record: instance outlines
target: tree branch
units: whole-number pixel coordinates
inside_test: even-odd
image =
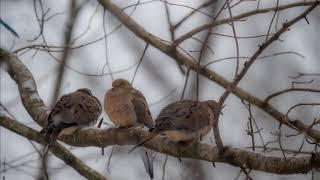
[[[17,83],[22,103],[29,114],[37,124],[43,127],[47,123],[46,120],[47,116],[46,107],[38,93],[36,84],[32,74],[22,62],[18,59],[16,55],[8,52],[1,48],[0,49],[0,62],[7,66],[6,70],[14,81]]]
[[[313,1],[308,2],[302,1],[304,2],[299,2],[285,5],[276,7],[267,8],[250,11],[247,12],[233,17],[232,19],[230,18],[219,20],[212,23],[205,24],[198,27],[183,35],[175,41],[175,44],[178,45],[184,41],[185,40],[202,31],[211,27],[213,27],[224,24],[229,23],[232,21],[236,21],[242,19],[255,15],[264,13],[268,13],[276,10],[279,11],[289,9],[295,7],[304,6],[308,6],[312,5],[317,2]]]
[[[315,168],[320,168],[320,152],[297,158],[296,157],[289,160],[280,157],[266,156],[262,154],[230,147],[227,147],[225,153],[219,156],[217,148],[207,144],[197,143],[186,146],[179,145],[171,142],[164,142],[160,136],[144,144],[144,146],[156,151],[177,157],[190,158],[214,162],[226,163],[231,165],[240,167],[244,165],[250,169],[272,173],[281,174],[289,174],[306,173]],[[145,138],[149,133],[145,131],[136,129],[94,129],[78,130],[76,133],[70,136],[65,136],[61,139],[70,145],[83,147],[92,146],[100,147],[112,145],[124,145],[135,144],[138,139]],[[44,145],[48,142],[36,131],[6,117],[0,116],[0,125],[14,132]],[[60,145],[55,145],[52,149],[53,153],[80,172],[87,172],[89,167],[84,167],[81,161],[79,161],[70,153],[65,153],[65,149]]]
[[[262,44],[259,48],[244,65],[244,67],[240,73],[236,77],[234,80],[228,87],[224,93],[220,98],[219,101],[219,103],[222,107],[222,105],[228,96],[235,88],[239,83],[241,80],[245,75],[249,69],[251,65],[255,62],[259,55],[271,44],[275,41],[279,39],[280,35],[281,35],[288,30],[289,26],[290,27],[297,22],[304,18],[315,8],[320,4],[317,2],[316,2],[301,14],[296,17],[290,21],[286,23],[283,24],[282,28],[277,31],[273,36]]]
[[[97,180],[106,180],[109,179],[103,176],[93,169],[88,166],[74,155],[67,149],[65,148],[57,142],[50,147],[50,151],[56,156],[74,169],[79,173],[88,179]],[[36,131],[8,117],[4,116],[0,116],[0,125],[5,128],[28,139],[36,142],[45,146],[49,143],[45,138]]]
[[[274,93],[265,98],[264,102],[265,101],[266,102],[271,101],[269,100],[277,96],[290,92],[295,91],[310,92],[320,93],[320,90],[316,89],[302,88],[288,88],[290,89],[285,89]]]
[[[122,10],[109,0],[99,0],[100,4],[109,11],[116,17],[129,29],[137,36],[144,40],[145,42],[150,44],[169,56],[176,61],[185,65],[191,68],[192,70],[197,71],[198,67],[197,63],[193,62],[193,60],[183,54],[179,52],[171,45],[167,43],[159,38],[154,36],[145,30],[131,18],[122,11]],[[296,126],[295,128],[305,133],[312,138],[317,142],[320,142],[320,132],[312,129],[306,132],[302,127],[309,127],[300,120],[288,120],[286,116],[282,113],[269,104],[238,87],[235,87],[232,93],[233,93],[241,99],[245,100],[252,103],[263,110],[279,122],[285,124],[290,127],[295,126],[291,123],[298,121],[301,126]],[[215,72],[204,67],[200,69],[199,73],[211,80],[226,88],[230,86],[231,82],[226,79]],[[319,2],[302,2],[300,3],[290,4],[285,7],[278,6],[278,10],[282,9],[286,9],[291,7],[312,5],[313,4],[319,4]],[[269,9],[264,9],[263,12],[267,12],[275,10],[271,8]],[[237,15],[232,18],[236,20]]]

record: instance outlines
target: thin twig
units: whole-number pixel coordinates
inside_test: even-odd
[[[168,157],[168,155],[166,155],[165,158],[165,160],[162,167],[162,180],[166,179],[165,178],[166,165]]]
[[[316,89],[304,88],[288,88],[290,89],[285,89],[274,93],[265,98],[264,102],[268,103],[267,102],[271,99],[277,96],[290,92],[295,91],[310,92],[320,93],[320,90]]]
[[[142,54],[140,58],[139,62],[134,72],[133,77],[131,81],[131,85],[132,85],[136,76],[138,70],[143,60],[147,50],[149,46],[149,44],[146,44]]]
[[[71,0],[69,5],[70,7],[70,12],[68,20],[66,26],[67,26],[67,30],[65,34],[64,44],[65,46],[63,54],[61,59],[61,63],[59,67],[57,79],[55,82],[56,82],[54,86],[54,93],[52,97],[52,102],[50,107],[54,106],[53,105],[56,101],[57,100],[61,90],[61,84],[62,86],[65,70],[65,63],[66,65],[69,57],[69,43],[70,45],[73,30],[75,21],[78,13],[76,6],[76,2],[75,0]]]
[[[231,20],[230,22],[232,29],[234,37],[236,48],[236,53],[237,55],[236,58],[237,56],[236,61],[236,67],[234,79],[236,79],[236,78],[238,75],[239,69],[239,65],[240,61],[239,59],[240,53],[238,41],[235,28],[233,18],[232,12],[228,1],[227,4],[229,15]]]

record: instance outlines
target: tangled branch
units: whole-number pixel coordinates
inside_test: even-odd
[[[320,154],[319,152],[301,157],[294,157],[289,160],[280,157],[268,156],[258,153],[231,147],[226,147],[224,154],[220,155],[217,148],[211,145],[200,143],[192,144],[188,146],[184,146],[170,142],[163,141],[161,137],[157,137],[143,145],[155,151],[178,157],[189,158],[204,160],[211,162],[217,162],[226,163],[234,166],[243,167],[247,167],[254,170],[280,174],[287,174],[306,173],[315,168],[320,168]],[[28,112],[39,125],[43,126],[46,116],[45,106],[37,92],[35,83],[31,73],[15,55],[9,53],[0,48],[0,61],[8,64],[8,71],[11,77],[15,80],[18,85],[22,102]],[[92,146],[99,147],[104,147],[112,145],[129,145],[134,144],[148,135],[147,131],[134,129],[104,129],[91,128],[79,130],[72,135],[60,137],[62,141],[73,146],[84,147]],[[34,130],[4,116],[0,116],[0,125],[29,139],[29,138],[39,143],[43,144],[47,143],[44,138]],[[68,164],[77,170],[86,170],[78,173],[87,173],[93,175],[93,171],[69,153],[61,153],[60,146],[57,145],[58,150],[52,150],[59,158],[61,157]],[[80,166],[85,167],[76,167],[74,160]],[[69,155],[73,158],[71,164]],[[70,154],[67,156],[64,154]]]

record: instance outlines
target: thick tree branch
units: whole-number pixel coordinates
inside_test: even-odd
[[[180,63],[184,64],[189,67],[195,71],[197,71],[198,67],[197,63],[193,62],[193,60],[181,53],[176,50],[173,46],[158,38],[149,33],[122,11],[122,10],[109,0],[99,0],[100,4],[109,11],[116,17],[129,29],[136,35],[145,41],[145,42],[150,44],[157,48],[161,51]],[[233,93],[241,99],[248,101],[260,108],[270,115],[275,119],[281,123],[288,125],[290,127],[294,126],[293,122],[299,122],[300,126],[296,126],[294,127],[300,131],[305,132],[308,136],[312,137],[315,141],[320,142],[320,132],[312,129],[306,132],[303,127],[309,127],[300,120],[289,120],[284,114],[280,112],[271,105],[265,102],[261,99],[254,96],[249,93],[238,87],[235,87],[232,93]],[[231,82],[227,80],[215,72],[207,68],[201,68],[199,73],[211,80],[226,88],[230,86]],[[290,4],[283,8],[282,9],[304,5],[305,6],[315,4],[319,5],[319,2],[304,2],[299,4]],[[273,8],[263,10],[263,12],[268,12],[274,10]],[[232,17],[235,21],[236,16]]]
[[[148,141],[144,146],[158,152],[163,153],[177,157],[198,159],[213,162],[219,162],[241,167],[244,165],[250,169],[272,173],[281,174],[289,174],[306,173],[310,171],[311,169],[320,167],[320,153],[318,152],[310,156],[305,156],[288,160],[280,157],[268,156],[262,154],[240,149],[238,148],[227,147],[223,155],[220,155],[217,148],[207,144],[197,143],[186,146],[164,141],[161,137],[157,137],[152,140]],[[140,140],[145,138],[148,136],[148,132],[142,130],[132,129],[88,129],[86,130],[81,130],[72,136],[64,137],[63,140],[69,144],[76,146],[96,146],[101,147],[113,145],[134,145]]]
[[[56,156],[70,166],[77,171],[82,175],[88,179],[97,180],[107,180],[107,178],[103,176],[93,169],[88,166],[74,155],[67,149],[58,143],[56,143],[50,147],[50,151]],[[45,146],[49,143],[45,138],[36,131],[8,117],[4,116],[0,116],[0,125],[5,128],[28,139],[36,142]]]
[[[291,158],[290,160],[279,157],[267,156],[257,153],[236,148],[227,147],[223,155],[219,155],[217,148],[207,144],[197,143],[186,146],[164,141],[159,137],[146,143],[144,146],[156,151],[178,157],[198,159],[213,162],[217,162],[226,163],[231,165],[240,167],[244,166],[249,168],[255,170],[279,174],[289,174],[306,173],[315,168],[320,168],[320,152],[297,158]],[[145,131],[136,129],[91,129],[77,131],[73,136],[64,136],[63,139],[66,143],[76,146],[84,147],[91,146],[95,146],[100,147],[112,145],[122,145],[135,144],[138,139],[145,138],[149,133]],[[81,174],[87,177],[96,177],[96,179],[103,179],[103,177],[88,167],[60,145],[56,145],[51,148],[51,150],[55,155],[80,172],[87,173],[85,174]],[[47,142],[44,137],[34,130],[16,121],[10,119],[6,117],[0,116],[0,125],[14,132],[39,143],[45,145]]]
[[[37,124],[41,126],[45,126],[47,116],[46,107],[39,95],[37,91],[37,87],[34,79],[32,74],[22,62],[18,59],[16,55],[8,52],[1,48],[0,49],[0,63],[1,63],[7,66],[7,71],[10,75],[13,80],[17,83],[22,103],[29,114]]]

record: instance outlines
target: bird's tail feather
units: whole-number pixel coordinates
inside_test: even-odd
[[[136,149],[137,148],[141,146],[147,142],[148,141],[154,138],[162,132],[159,131],[152,131],[150,135],[143,140],[141,141],[137,144],[130,150],[129,151],[128,153],[130,153]]]
[[[144,164],[145,169],[149,175],[152,180],[154,176],[153,171],[153,161],[150,153],[147,152],[144,148],[140,147],[139,148],[140,154],[143,162]]]

